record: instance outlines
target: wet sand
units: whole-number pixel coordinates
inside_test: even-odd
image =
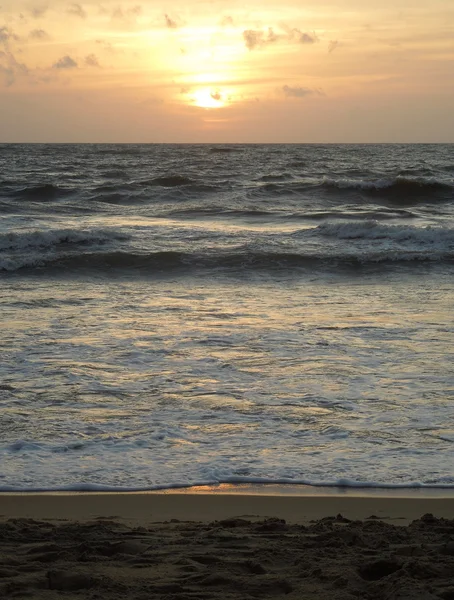
[[[40,598],[138,599],[159,598],[171,600],[278,597],[320,599],[454,599],[454,496],[441,494],[416,493],[409,496],[340,494],[292,496],[264,493],[229,493],[226,489],[221,493],[142,493],[0,494],[0,598]]]

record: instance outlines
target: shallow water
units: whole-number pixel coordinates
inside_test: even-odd
[[[401,146],[392,148],[380,146],[241,146],[235,147],[177,146],[0,146],[0,266],[2,334],[0,340],[0,489],[145,489],[222,482],[293,482],[335,484],[454,486],[454,469],[449,455],[454,441],[453,297],[454,246],[452,146]]]

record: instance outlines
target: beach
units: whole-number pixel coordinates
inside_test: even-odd
[[[2,332],[0,339],[0,598],[132,600],[208,600],[262,598],[429,600],[454,600],[453,335],[454,175],[451,145],[120,144],[30,145],[0,145],[0,264]]]
[[[325,493],[315,489],[304,495],[271,494],[266,490],[245,489],[222,491],[210,489],[203,491],[182,490],[178,492],[118,493],[1,494],[0,501],[2,551],[0,555],[0,593],[2,597],[65,598],[176,598],[247,598],[285,596],[289,598],[327,598],[448,599],[454,597],[454,497],[446,491],[389,492]]]

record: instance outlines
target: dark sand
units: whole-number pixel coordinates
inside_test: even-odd
[[[291,510],[288,523],[282,518],[266,518],[262,515],[238,516],[239,505],[231,506],[232,496],[212,496],[230,517],[211,521],[208,515],[200,513],[198,521],[172,519],[162,523],[156,510],[150,510],[148,519],[140,510],[134,514],[134,495],[99,495],[103,500],[104,514],[82,519],[78,512],[43,517],[43,512],[55,510],[56,506],[76,507],[83,496],[89,505],[97,496],[74,494],[70,496],[21,495],[0,495],[0,511],[3,515],[0,525],[0,598],[74,599],[183,600],[211,600],[261,598],[318,599],[454,600],[454,520],[427,514],[413,521],[398,516],[406,504],[395,504],[397,499],[383,499],[375,507],[388,509],[387,520],[371,514],[361,520],[339,516],[311,519],[321,500],[316,498],[299,498],[301,519],[295,519]],[[202,510],[211,500],[205,496],[198,502],[197,495],[160,495],[150,503],[168,511],[169,496],[181,499],[173,507],[175,513],[187,506],[190,514],[196,505]],[[287,497],[279,497],[281,509],[270,500],[279,517],[286,516],[286,509],[293,506]],[[352,510],[362,504],[349,506],[348,498],[333,499],[331,509],[338,504],[352,517]],[[245,510],[261,505],[259,497],[243,496]],[[121,512],[119,502],[126,502],[130,514],[114,517],[108,515]],[[439,513],[454,507],[450,499],[449,505],[439,504]],[[426,506],[437,509],[437,502],[428,499]],[[365,498],[363,504],[368,509],[370,499]],[[157,519],[149,518],[153,511]]]

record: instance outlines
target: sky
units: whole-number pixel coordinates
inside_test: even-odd
[[[77,2],[62,0],[0,0],[0,142],[274,143],[454,142],[454,0],[445,0],[253,0],[238,2],[234,0],[131,0],[88,0]]]

